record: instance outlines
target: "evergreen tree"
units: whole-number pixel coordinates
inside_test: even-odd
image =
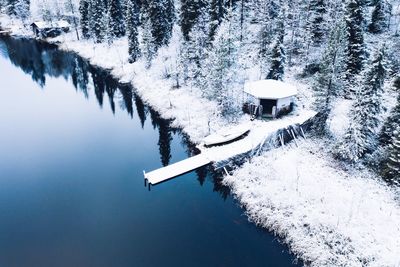
[[[369,63],[369,67],[363,75],[363,83],[361,89],[363,99],[362,103],[362,107],[364,110],[365,115],[363,118],[362,129],[364,133],[366,140],[367,146],[365,151],[372,151],[376,146],[376,130],[379,124],[379,114],[381,114],[382,110],[381,106],[383,90],[383,86],[386,72],[386,62],[385,58],[386,50],[385,46],[382,46],[375,54],[373,60]]]
[[[92,3],[90,7],[92,11],[91,16],[91,21],[90,21],[92,28],[93,38],[94,36],[96,43],[100,43],[104,40],[105,36],[106,26],[106,15],[105,8],[104,4],[105,4],[103,0],[92,0]]]
[[[363,7],[362,0],[347,0],[346,12],[345,17],[346,25],[347,45],[346,66],[346,79],[349,83],[353,82],[353,79],[355,75],[359,74],[362,69],[365,54],[364,49],[363,24]]]
[[[190,80],[195,85],[203,89],[205,85],[204,80],[206,70],[203,69],[203,64],[207,56],[207,51],[210,45],[208,42],[209,22],[208,13],[204,12],[198,18],[196,23],[192,26],[192,30],[190,31],[188,40],[183,42],[182,53],[180,54],[184,73],[184,78]]]
[[[231,119],[235,117],[240,109],[241,108],[239,103],[240,99],[239,94],[241,94],[242,86],[240,83],[239,70],[241,66],[238,62],[240,33],[239,29],[240,25],[240,21],[238,18],[238,14],[233,12],[232,8],[229,8],[227,17],[221,24],[215,36],[212,46],[213,47],[207,59],[206,68],[208,72],[207,75],[207,85],[204,95],[210,99],[217,100],[220,106],[222,114],[226,118]]]
[[[14,5],[15,16],[23,21],[26,21],[30,15],[30,0],[17,0]]]
[[[189,39],[189,34],[193,26],[196,22],[202,11],[205,11],[201,8],[205,7],[206,3],[202,0],[181,0],[180,15],[180,21],[179,19],[181,30],[186,41]]]
[[[144,58],[146,66],[147,69],[151,66],[151,62],[154,57],[156,53],[156,47],[155,42],[151,29],[152,29],[152,25],[150,21],[150,19],[146,18],[142,25],[143,30],[142,34],[141,47],[142,55]]]
[[[146,19],[149,18],[151,25],[151,32],[153,36],[154,40],[154,44],[156,45],[156,49],[164,45],[167,45],[170,39],[172,34],[172,30],[175,16],[174,11],[174,5],[173,0],[160,0],[156,1],[152,0],[145,0],[142,4],[143,9],[143,13],[142,18]]]
[[[329,39],[328,45],[324,51],[322,60],[320,65],[320,69],[315,81],[313,88],[315,99],[315,105],[316,109],[319,113],[319,121],[313,125],[318,134],[325,134],[327,129],[326,122],[331,111],[332,98],[340,94],[340,89],[341,85],[340,76],[343,66],[341,59],[344,52],[344,41],[343,43],[344,29],[342,23],[338,23],[331,33]]]
[[[111,40],[114,37],[121,37],[125,35],[125,27],[124,20],[123,11],[120,0],[109,0],[108,5],[109,5],[108,10],[108,27],[109,33],[107,33],[111,36]]]
[[[394,132],[391,141],[390,145],[388,147],[388,157],[386,161],[386,165],[383,172],[385,178],[392,182],[400,183],[400,126],[398,126]]]
[[[351,161],[356,161],[364,156],[368,152],[373,151],[376,146],[376,132],[379,122],[378,116],[381,112],[381,101],[383,90],[383,84],[386,72],[385,63],[385,45],[377,51],[370,65],[370,68],[363,73],[362,84],[359,88],[350,116],[351,124],[347,132],[343,143],[342,144],[342,157]]]
[[[215,33],[218,27],[221,23],[224,17],[225,10],[224,1],[222,0],[211,0],[210,11],[210,22],[211,22],[210,26],[209,39],[213,41]]]
[[[350,112],[350,121],[349,126],[345,134],[343,140],[339,144],[337,151],[338,156],[343,159],[352,162],[357,162],[364,154],[367,149],[368,145],[366,142],[366,138],[365,133],[362,129],[362,125],[364,122],[364,118],[368,116],[363,108],[362,101],[363,103],[363,97],[359,89],[355,95],[355,101]]]
[[[16,15],[15,6],[17,0],[7,0],[6,3],[6,11],[9,16],[14,16]]]
[[[6,3],[6,11],[8,15],[17,17],[18,18],[22,20],[26,20],[29,17],[30,13],[30,0],[7,0]]]
[[[80,18],[80,23],[83,37],[87,39],[88,38],[90,37],[90,24],[89,14],[90,0],[80,0],[79,6]]]
[[[320,44],[323,40],[325,33],[326,32],[324,14],[325,16],[326,10],[325,1],[323,0],[311,0],[310,3],[310,9],[311,13],[310,18],[310,24],[311,41],[315,44]]]
[[[276,40],[273,47],[271,57],[271,62],[268,74],[267,75],[266,79],[282,80],[284,75],[285,58],[284,41],[284,25],[283,20],[280,20],[280,32],[276,35]]]
[[[259,9],[261,14],[257,15],[258,19],[258,23],[260,24],[259,41],[259,55],[262,61],[261,65],[266,65],[268,59],[270,47],[269,47],[273,39],[276,29],[276,25],[280,24],[276,21],[279,14],[280,6],[275,3],[274,1],[270,0],[264,0],[257,5],[255,5],[251,8]]]
[[[139,15],[139,9],[138,0],[128,0],[127,5],[127,13],[126,20],[128,35],[128,47],[129,59],[129,63],[133,63],[134,62],[138,59],[140,55],[140,51],[138,37]]]
[[[383,30],[387,25],[387,19],[385,9],[385,5],[384,0],[375,0],[374,9],[372,13],[371,22],[369,25],[369,31],[372,33],[381,33]]]
[[[400,127],[400,94],[397,99],[397,103],[393,110],[391,111],[389,116],[387,120],[384,124],[381,131],[380,136],[380,144],[383,146],[387,146],[390,142],[393,136],[393,134],[396,128]]]

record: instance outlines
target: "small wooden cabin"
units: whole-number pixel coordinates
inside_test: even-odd
[[[268,79],[266,80],[262,80],[251,82],[247,82],[244,86],[244,92],[247,94],[251,109],[250,113],[256,116],[277,118],[276,117],[289,113],[293,110],[294,99],[297,94],[297,89],[293,86],[280,81]]]
[[[53,22],[39,21],[34,22],[30,25],[35,36],[40,38],[55,37],[62,34],[62,32],[67,32],[69,31],[71,26],[68,22],[64,20],[60,20],[60,21]]]

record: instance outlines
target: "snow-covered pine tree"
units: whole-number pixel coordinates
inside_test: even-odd
[[[50,6],[46,0],[44,0],[38,3],[38,9],[41,16],[44,21],[52,21],[53,17]]]
[[[275,31],[275,25],[278,24],[276,20],[278,17],[281,7],[274,2],[276,1],[270,0],[261,0],[258,4],[253,4],[252,8],[258,9],[259,13],[255,16],[258,21],[257,21],[260,25],[260,30],[258,38],[259,48],[259,54],[261,61],[261,66],[267,65],[267,61],[269,60],[269,55],[270,45],[273,40],[274,35]]]
[[[348,94],[350,94],[352,90],[351,88],[354,81],[354,77],[359,74],[362,69],[365,55],[364,47],[363,26],[363,0],[347,0],[345,18],[346,24],[347,50],[345,62],[346,62],[346,80],[348,83],[349,91],[348,89]]]
[[[210,26],[209,39],[211,42],[214,38],[214,36],[218,27],[221,23],[224,17],[225,12],[225,8],[224,1],[222,0],[211,0],[211,3],[209,11],[210,13]]]
[[[189,34],[193,26],[196,22],[198,17],[200,16],[202,11],[204,11],[202,8],[206,6],[205,0],[180,0],[181,4],[180,9],[180,17],[179,21],[182,33],[186,42],[189,38]]]
[[[29,18],[30,4],[30,0],[10,0],[6,1],[6,11],[8,15],[17,17],[18,18],[23,20],[27,19],[28,16]]]
[[[80,0],[79,4],[80,22],[81,27],[82,35],[86,39],[90,37],[90,24],[89,26],[90,21],[89,14],[90,0]]]
[[[287,65],[291,66],[296,56],[303,54],[307,54],[309,45],[311,42],[309,31],[309,24],[306,22],[309,20],[308,16],[310,15],[309,8],[309,1],[297,0],[287,1],[286,12],[286,32],[288,41],[285,47],[287,58]]]
[[[371,18],[371,22],[368,27],[370,32],[373,33],[381,33],[387,25],[387,16],[385,8],[385,1],[383,0],[375,0],[374,7]]]
[[[128,45],[129,63],[133,63],[136,62],[140,55],[140,50],[138,38],[139,14],[140,11],[139,8],[138,0],[127,0],[127,10],[126,21],[128,37]]]
[[[228,119],[232,119],[236,116],[241,107],[239,102],[240,100],[239,92],[242,93],[239,77],[239,68],[242,67],[238,63],[238,51],[240,44],[239,39],[240,41],[240,20],[238,14],[230,8],[226,17],[219,27],[212,44],[212,48],[208,57],[205,68],[208,70],[207,77],[207,86],[205,91],[203,92],[206,97],[213,100],[217,100],[220,106],[222,115]]]
[[[190,80],[191,83],[203,89],[205,85],[204,81],[205,73],[208,71],[203,69],[203,65],[205,60],[207,56],[207,50],[210,45],[208,41],[209,25],[209,16],[208,12],[205,12],[205,8],[203,8],[201,14],[197,19],[190,32],[189,33],[189,37],[187,41],[184,41],[183,47],[181,48],[182,52],[183,68],[185,71],[184,77]]]
[[[144,0],[142,3],[142,18],[145,19],[149,18],[151,25],[151,32],[153,36],[154,40],[154,44],[156,45],[156,49],[164,45],[167,45],[171,37],[172,33],[173,26],[175,18],[175,13],[174,4],[173,0]]]
[[[388,117],[381,130],[379,141],[382,146],[387,146],[390,142],[393,136],[393,134],[396,128],[400,127],[400,94],[397,99],[397,103],[393,110],[391,111],[389,116]]]
[[[311,0],[309,6],[310,4],[310,10],[311,14],[309,19],[310,23],[309,27],[310,27],[311,40],[314,45],[318,45],[322,43],[326,32],[325,18],[324,17],[326,13],[326,8],[325,1],[323,0]]]
[[[177,71],[181,72],[180,76],[174,75],[177,77],[181,77],[190,86],[195,86],[201,90],[206,92],[207,84],[207,79],[208,71],[205,67],[208,48],[210,47],[208,36],[209,32],[209,27],[208,12],[202,12],[197,21],[192,27],[192,29],[189,33],[189,39],[185,41],[182,35],[182,41],[179,50],[180,50],[177,63]]]
[[[109,0],[108,5],[108,36],[109,34],[111,40],[115,37],[119,38],[125,35],[125,26],[123,12],[122,6],[120,0]]]
[[[368,145],[366,142],[366,137],[362,128],[363,120],[367,115],[362,105],[363,100],[363,96],[360,89],[355,92],[355,100],[349,115],[350,117],[350,121],[349,126],[345,134],[343,140],[339,144],[336,153],[341,159],[355,163],[364,155],[367,149]]]
[[[28,18],[30,15],[30,0],[17,0],[14,5],[15,16],[25,22]]]
[[[149,18],[145,19],[142,23],[142,29],[141,48],[141,52],[143,57],[144,57],[146,68],[150,68],[152,59],[155,57],[156,51],[155,39],[153,38],[152,29],[152,25]]]
[[[189,82],[190,84],[196,77],[197,68],[196,61],[196,44],[194,40],[190,39],[186,40],[183,40],[180,46],[179,50],[177,72],[181,72],[180,75],[178,74],[176,86],[179,87],[179,78],[181,75],[185,83]],[[190,32],[189,35],[190,37]]]
[[[106,35],[105,31],[106,31],[107,27],[106,26],[106,9],[104,4],[105,4],[103,0],[90,0],[92,1],[90,7],[91,11],[90,22],[91,27],[92,35],[95,39],[96,44],[97,43],[101,43],[104,39]]]
[[[314,83],[313,88],[315,100],[315,105],[316,109],[319,113],[318,122],[314,124],[314,129],[317,133],[322,135],[326,134],[327,130],[326,122],[329,116],[331,109],[332,98],[340,94],[341,83],[340,74],[343,70],[343,63],[341,60],[344,53],[344,27],[343,23],[339,22],[331,32],[327,46],[323,54],[319,70]]]
[[[388,147],[388,157],[386,161],[386,165],[383,172],[385,178],[392,182],[399,183],[400,183],[400,126],[398,126],[394,132],[390,143]]]
[[[377,131],[376,131],[380,121],[379,116],[382,110],[381,106],[384,82],[386,73],[386,48],[383,44],[375,53],[372,60],[368,65],[369,65],[368,69],[363,73],[361,90],[362,94],[362,105],[364,117],[363,116],[362,130],[366,139],[367,146],[365,152],[372,151],[376,147],[377,141]]]
[[[371,60],[370,66],[363,74],[361,84],[358,88],[350,115],[350,126],[341,145],[340,152],[342,158],[355,162],[361,158],[367,153],[373,151],[377,143],[377,129],[379,121],[379,115],[381,112],[381,101],[383,89],[383,84],[386,72],[385,61],[385,57],[386,49],[384,45],[379,49],[377,50],[372,61]]]
[[[267,79],[282,80],[284,75],[285,61],[284,37],[284,26],[283,15],[282,17],[279,21],[279,31],[276,36],[276,39],[273,46],[271,55],[270,66],[268,73],[266,77]]]
[[[15,16],[16,12],[15,11],[15,6],[16,0],[7,0],[5,3],[6,9],[6,13],[10,16]]]

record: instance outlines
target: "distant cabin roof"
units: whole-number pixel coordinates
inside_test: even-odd
[[[297,89],[293,86],[288,84],[281,81],[273,80],[270,79],[266,80],[262,80],[251,82],[245,83],[244,88],[244,92],[245,92],[257,98],[262,99],[279,99],[288,97],[293,96],[297,94]]]
[[[31,24],[31,25],[35,25],[40,29],[58,28],[66,28],[70,27],[70,25],[67,21],[63,20],[59,20],[59,21],[52,22],[42,21],[36,21]]]

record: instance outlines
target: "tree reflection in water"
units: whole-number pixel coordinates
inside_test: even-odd
[[[46,84],[46,77],[52,77],[57,78],[62,77],[66,80],[70,79],[75,89],[83,94],[85,98],[89,98],[89,91],[92,87],[99,106],[103,108],[105,92],[107,95],[112,112],[115,113],[115,101],[117,100],[121,109],[126,111],[133,118],[133,102],[135,103],[137,115],[143,128],[148,117],[150,115],[151,123],[154,129],[158,129],[159,135],[159,139],[158,143],[161,163],[164,166],[170,164],[171,156],[171,143],[175,134],[182,136],[182,144],[186,149],[187,156],[189,157],[199,153],[194,144],[190,142],[190,139],[178,129],[171,127],[171,121],[163,119],[158,113],[144,103],[141,98],[136,95],[130,85],[122,85],[117,81],[106,71],[102,69],[91,65],[85,60],[73,53],[61,51],[54,45],[49,44],[28,39],[19,39],[7,37],[2,37],[0,41],[5,49],[11,62],[25,73],[31,76],[32,79],[42,87]],[[229,195],[229,189],[221,184],[221,173],[212,170],[211,166],[206,166],[195,170],[200,185],[203,185],[207,179],[214,184],[213,191],[220,193],[225,200]]]

